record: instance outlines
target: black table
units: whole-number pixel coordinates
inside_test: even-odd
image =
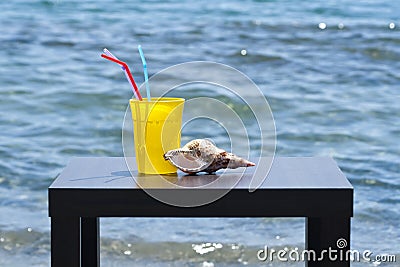
[[[255,168],[248,168],[237,185],[225,196],[209,204],[197,207],[186,208],[167,205],[151,197],[136,184],[128,169],[124,158],[111,157],[73,158],[67,166],[49,188],[49,215],[51,219],[51,266],[85,266],[100,266],[99,247],[99,217],[306,217],[306,249],[313,250],[319,253],[329,247],[345,252],[350,249],[350,219],[353,215],[353,188],[331,157],[275,157],[269,174],[259,189],[249,193],[248,186]],[[218,175],[180,176],[146,176],[141,178],[150,181],[146,186],[148,193],[163,190],[178,197],[190,194],[195,197],[224,190],[224,185],[220,183],[213,188],[198,188],[199,184],[206,183],[216,179]],[[325,257],[323,261],[308,261],[307,266],[350,266],[349,261],[332,261]],[[165,179],[187,188],[163,188],[157,179]],[[346,239],[348,246],[338,249],[336,241],[341,238]],[[227,175],[236,175],[234,171]]]

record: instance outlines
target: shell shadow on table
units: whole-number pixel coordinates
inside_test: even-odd
[[[179,171],[175,174],[163,175],[152,175],[136,173],[133,173],[134,178],[137,183],[142,186],[149,186],[156,187],[154,186],[165,184],[165,182],[169,183],[169,184],[178,186],[183,187],[199,187],[207,185],[217,180],[221,176],[217,174],[209,175],[190,175]]]

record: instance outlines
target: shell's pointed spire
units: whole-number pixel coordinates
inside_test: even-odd
[[[234,169],[240,167],[248,167],[255,166],[255,163],[239,157],[215,146],[210,140],[204,139],[196,139],[189,142],[182,148],[171,150],[164,154],[164,159],[167,160],[176,167],[184,172],[189,173],[205,172],[212,173],[224,168],[229,168]]]

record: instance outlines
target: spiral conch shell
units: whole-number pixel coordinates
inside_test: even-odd
[[[227,168],[234,169],[240,167],[248,167],[255,166],[255,163],[246,160],[217,147],[210,141],[206,139],[195,139],[186,144],[184,147],[177,149],[171,150],[164,154],[164,159],[169,161],[176,167],[184,172],[192,174],[199,172],[213,173],[220,169]]]

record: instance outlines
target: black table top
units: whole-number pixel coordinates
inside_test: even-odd
[[[270,171],[266,177],[261,186],[254,192],[248,190],[253,176],[261,175],[255,167],[223,171],[222,170],[213,175],[202,174],[191,176],[180,172],[176,175],[140,175],[135,169],[135,158],[127,160],[130,171],[124,157],[90,157],[86,158],[73,158],[49,188],[49,216],[106,217],[246,217],[337,217],[351,217],[353,213],[353,188],[331,157],[275,157]],[[233,180],[239,181],[232,185]],[[259,162],[256,158],[251,160]]]
[[[184,188],[201,188],[201,186],[209,184],[210,186],[204,189],[221,188],[225,188],[228,183],[224,183],[232,178],[241,179],[233,189],[248,189],[251,180],[254,174],[256,167],[251,167],[246,169],[242,168],[233,170],[221,170],[216,173],[211,175],[202,173],[195,175],[190,175],[180,172],[176,175],[145,175],[139,174],[133,168],[130,172],[123,157],[78,157],[72,159],[64,170],[52,184],[48,189],[84,189],[141,189],[134,180],[138,181],[141,187],[158,189],[171,188],[162,180],[165,180],[172,184],[178,185]],[[268,175],[260,187],[260,189],[344,189],[352,189],[352,186],[338,167],[334,160],[328,157],[275,157],[272,166]]]

